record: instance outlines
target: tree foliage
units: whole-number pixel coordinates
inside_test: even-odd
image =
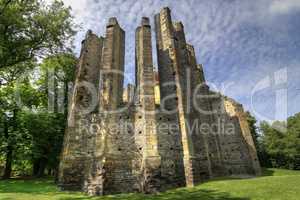
[[[28,132],[22,128],[20,121],[18,118],[19,113],[21,112],[23,108],[31,108],[38,105],[38,99],[36,96],[37,94],[35,90],[31,85],[28,77],[21,80],[16,79],[15,81],[10,82],[4,86],[0,88],[0,99],[1,105],[0,110],[1,122],[0,126],[4,129],[0,133],[1,140],[0,143],[0,151],[5,155],[5,159],[6,163],[4,175],[5,178],[9,178],[12,170],[13,161],[18,160],[17,157],[26,157],[25,153],[30,145]]]
[[[268,158],[272,167],[277,167],[291,169],[296,169],[300,170],[300,113],[292,116],[287,119],[287,123],[285,122],[281,122],[277,121],[272,124],[270,124],[263,122],[259,125],[262,132],[261,145],[268,156]],[[284,131],[279,127],[287,127],[286,131]]]
[[[66,113],[60,113],[56,110],[53,112],[48,112],[48,98],[51,93],[48,89],[49,76],[48,72],[54,70],[55,85],[54,89],[56,92],[61,85],[67,85],[73,78],[76,60],[75,56],[71,52],[72,42],[76,27],[73,22],[73,18],[70,13],[70,8],[65,7],[61,1],[56,0],[51,3],[46,4],[44,0],[1,0],[0,3],[0,172],[3,171],[4,178],[8,178],[12,175],[22,175],[27,174],[32,170],[34,175],[42,176],[47,168],[50,172],[57,168],[59,153],[65,125]],[[66,109],[68,100],[67,90],[59,90],[66,93],[62,106]]]
[[[52,170],[56,170],[58,166],[59,160],[59,156],[63,140],[64,130],[65,124],[64,115],[61,113],[50,113],[45,111],[43,112],[34,113],[32,112],[22,112],[19,116],[21,123],[22,128],[27,131],[31,139],[30,154],[29,160],[32,164],[33,168],[33,175],[39,176],[43,176],[46,168]]]
[[[60,54],[52,55],[43,60],[43,62],[40,67],[40,73],[41,77],[38,82],[41,90],[44,95],[44,104],[47,104],[50,98],[52,99],[54,106],[53,111],[58,113],[58,109],[61,108],[60,111],[66,113],[67,113],[67,109],[69,98],[68,94],[71,86],[70,83],[73,83],[74,79],[75,71],[75,67],[77,62],[77,58],[73,54],[65,53]],[[62,91],[64,95],[59,97],[59,93]],[[51,97],[48,96],[49,92],[51,92]]]
[[[59,153],[61,149],[63,138],[67,113],[65,111],[68,105],[68,99],[64,99],[68,97],[68,90],[63,90],[64,94],[62,104],[64,109],[59,112],[59,110],[48,110],[48,97],[53,91],[48,91],[47,85],[50,77],[46,76],[50,70],[58,73],[51,74],[57,84],[53,92],[59,89],[59,85],[63,84],[70,85],[67,83],[72,82],[74,75],[76,60],[75,55],[63,53],[51,56],[47,58],[39,65],[32,63],[27,67],[23,66],[23,69],[28,69],[25,75],[23,70],[16,74],[13,68],[2,70],[4,83],[0,89],[0,99],[1,107],[0,111],[2,118],[0,125],[3,131],[6,126],[8,130],[0,132],[0,150],[2,155],[7,156],[1,160],[5,160],[8,165],[4,168],[8,169],[5,178],[9,177],[12,171],[15,175],[22,174],[28,174],[28,170],[31,169],[33,175],[39,176],[43,176],[46,170],[54,172],[57,170]],[[35,72],[39,72],[39,78],[37,78]],[[15,69],[20,69],[17,65]],[[55,103],[59,102],[56,98]]]
[[[258,127],[256,125],[257,121],[254,116],[253,117],[249,111],[247,111],[246,114],[247,120],[250,130],[251,134],[255,144],[255,146],[258,146],[258,138],[259,140]]]
[[[74,28],[73,19],[70,13],[70,8],[64,7],[62,1],[54,1],[52,4],[48,5],[43,0],[0,0],[0,68],[9,67],[31,60],[36,57],[38,57],[60,52],[64,52],[68,51],[71,43],[72,37],[75,33]]]

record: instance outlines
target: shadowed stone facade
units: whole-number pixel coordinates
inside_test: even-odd
[[[151,37],[152,31],[149,19],[144,17],[136,31],[135,43],[136,83],[123,90],[123,81],[125,49],[125,33],[118,23],[117,18],[110,18],[106,28],[106,37],[98,37],[89,30],[83,43],[80,57],[76,71],[76,76],[65,136],[59,172],[59,185],[64,190],[81,190],[93,195],[100,195],[116,193],[133,192],[153,193],[180,186],[192,186],[213,177],[228,176],[251,176],[260,174],[260,165],[257,158],[257,154],[242,105],[231,99],[211,91],[205,81],[202,65],[198,64],[193,46],[186,42],[183,23],[179,22],[172,22],[171,15],[169,8],[163,8],[159,14],[155,15],[155,30],[158,64],[158,73],[154,71],[153,62]]]

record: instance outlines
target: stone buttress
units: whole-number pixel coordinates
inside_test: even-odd
[[[152,54],[151,31],[150,23],[148,18],[142,18],[141,26],[136,29],[136,45],[135,49],[136,61],[136,97],[135,130],[135,137],[136,145],[139,146],[139,150],[142,154],[142,159],[139,165],[141,176],[140,183],[141,187],[141,191],[148,193],[152,193],[160,190],[160,178],[161,174],[160,167],[161,163],[158,151],[158,142],[156,128],[156,120],[154,88],[154,80],[153,65]]]
[[[125,33],[118,23],[117,18],[110,18],[106,28],[106,34],[104,44],[101,64],[102,68],[100,75],[99,106],[99,117],[103,122],[102,132],[105,132],[105,138],[101,145],[105,145],[104,158],[102,162],[103,174],[103,194],[119,193],[128,192],[132,192],[135,182],[132,172],[132,162],[135,156],[136,150],[134,143],[134,131],[130,123],[133,119],[131,109],[123,107],[123,93],[125,46]]]
[[[98,88],[100,67],[103,42],[103,38],[99,38],[90,31],[87,34],[85,39],[82,43],[82,49],[76,71],[76,79],[72,96],[70,103],[69,110],[68,122],[64,138],[64,142],[59,171],[59,185],[64,190],[81,190],[84,186],[86,172],[85,170],[87,165],[90,165],[93,156],[92,151],[94,147],[95,135],[90,132],[88,128],[92,122],[92,118],[96,111],[98,98],[97,93]]]
[[[199,126],[204,125],[211,126],[214,121],[212,107],[208,99],[204,97],[208,92],[209,89],[205,82],[204,75],[201,66],[197,64],[194,48],[190,45],[186,43],[184,28],[181,22],[172,23],[169,8],[164,8],[159,14],[155,16],[156,24],[157,47],[158,55],[159,74],[161,94],[162,101],[167,98],[168,102],[162,105],[167,109],[175,107],[175,111],[178,116],[178,120],[180,125],[181,140],[183,147],[183,155],[186,183],[188,185],[193,185],[218,174],[222,176],[222,160],[220,152],[220,147],[218,138],[210,131],[204,132],[199,130]],[[201,97],[194,99],[195,94]],[[173,95],[173,100],[168,98]]]

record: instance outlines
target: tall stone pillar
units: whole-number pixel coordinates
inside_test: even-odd
[[[106,33],[103,50],[102,61],[103,70],[101,70],[100,78],[101,78],[100,105],[100,113],[101,109],[114,111],[119,107],[122,102],[123,93],[124,69],[125,47],[125,34],[124,30],[120,27],[116,18],[110,18],[106,28]]]
[[[128,192],[133,192],[134,180],[132,174],[132,161],[135,156],[133,129],[129,126],[132,119],[132,114],[130,109],[122,110],[123,96],[124,67],[125,47],[125,32],[120,26],[116,18],[110,18],[106,27],[106,35],[105,37],[101,63],[102,69],[100,73],[99,108],[99,117],[103,126],[100,127],[102,140],[103,141],[98,143],[102,145],[103,148],[97,148],[99,149],[103,149],[104,153],[102,158],[103,180],[103,194],[121,193]],[[100,137],[98,141],[102,141]]]
[[[187,57],[186,52],[182,51],[182,47],[186,47],[183,29],[178,31],[178,28],[183,24],[179,23],[173,25],[172,22],[169,8],[163,8],[160,13],[155,16],[156,35],[158,59],[158,64],[160,81],[161,99],[162,99],[161,104],[165,110],[176,112],[180,128],[181,140],[183,147],[183,158],[186,183],[187,186],[193,186],[195,183],[200,181],[200,176],[196,172],[198,167],[200,163],[195,163],[194,150],[191,135],[189,132],[189,116],[187,112],[187,99],[186,82],[186,75],[185,66]],[[163,101],[167,98],[167,101]]]
[[[103,38],[99,38],[89,30],[85,39],[82,43],[82,48],[80,57],[77,65],[75,82],[72,96],[69,108],[68,122],[65,134],[63,148],[59,170],[59,185],[64,190],[82,190],[84,185],[86,168],[91,162],[93,158],[92,152],[93,150],[94,134],[90,132],[88,128],[92,121],[93,112],[96,112],[98,98],[97,94],[99,78],[99,74],[101,66],[100,64],[102,52]]]
[[[158,151],[158,145],[155,116],[155,99],[154,86],[155,88],[152,55],[151,28],[149,19],[144,17],[142,20],[141,25],[136,30],[136,88],[136,92],[138,105],[136,116],[136,132],[135,136],[137,145],[140,146],[140,151],[142,151],[142,162],[141,166],[142,170],[141,191],[148,193],[152,193],[160,190],[160,157]]]

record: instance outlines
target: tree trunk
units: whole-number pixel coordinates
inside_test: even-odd
[[[10,148],[8,148],[8,151],[6,155],[6,163],[4,172],[3,179],[9,179],[11,177],[12,167],[12,149]]]
[[[38,172],[37,177],[43,177],[44,175],[47,164],[47,159],[45,158],[41,158],[40,161],[39,168]]]
[[[37,160],[34,160],[33,164],[33,168],[32,175],[34,176],[38,176],[40,162],[38,158]]]
[[[49,176],[53,175],[52,174],[52,170],[53,169],[49,168],[47,174]]]
[[[8,123],[7,119],[3,119],[5,120],[4,123],[4,129],[5,137],[8,142],[6,153],[6,163],[4,172],[3,179],[9,179],[11,177],[12,167],[12,159],[13,149],[9,141],[8,124]]]
[[[68,115],[68,111],[69,95],[69,90],[68,83],[66,80],[64,83],[65,88],[64,95],[64,115],[67,120]]]

